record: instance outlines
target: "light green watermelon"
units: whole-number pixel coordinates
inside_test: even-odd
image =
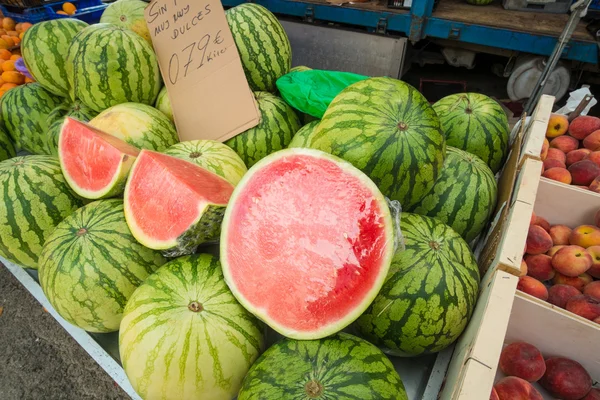
[[[390,354],[398,356],[415,356],[439,352],[456,341],[465,328],[473,312],[478,294],[480,277],[477,263],[467,243],[451,228],[435,219],[410,213],[402,213],[400,224],[406,250],[397,251],[385,283],[378,296],[368,309],[357,321],[355,325],[360,335]]]
[[[243,378],[264,347],[263,326],[237,302],[225,283],[219,262],[215,257],[205,254],[199,254],[176,259],[164,265],[134,292],[126,307],[119,334],[119,350],[124,369],[134,389],[142,398],[181,399],[233,399],[238,392]]]
[[[152,46],[152,39],[146,21],[144,11],[148,5],[146,2],[139,0],[118,0],[107,7],[101,17],[100,23],[108,23],[116,25],[123,28],[129,29],[136,33],[146,40]]]
[[[28,70],[37,82],[52,94],[67,97],[69,93],[68,79],[65,64],[69,47],[77,33],[86,28],[88,24],[80,20],[71,18],[64,18],[37,23],[27,30],[23,37],[21,48],[23,58]]]
[[[291,141],[288,146],[288,148],[292,148],[297,147],[301,148],[308,147],[310,141],[310,137],[314,132],[320,120],[315,120],[305,125],[299,129],[293,137]]]
[[[146,248],[139,244],[132,235],[125,221],[122,200],[113,199],[94,202],[79,209],[60,223],[46,241],[39,260],[39,277],[42,288],[49,301],[58,313],[69,322],[87,331],[101,333],[117,331],[119,327],[127,301],[137,287],[151,274],[166,261],[159,253]]]
[[[10,261],[27,268],[37,269],[39,255],[46,240],[58,224],[76,210],[83,205],[83,201],[73,193],[62,175],[58,159],[45,155],[33,155],[22,157],[15,157],[0,163],[0,183],[3,196],[3,207],[0,207],[0,255]]]
[[[48,127],[47,139],[48,149],[48,153],[54,155],[58,155],[58,148],[59,136],[66,117],[70,117],[82,122],[88,122],[98,114],[78,101],[72,103],[68,100],[54,109],[47,117],[46,124]]]
[[[261,159],[274,152],[288,147],[289,143],[296,132],[300,129],[301,125],[298,117],[293,109],[282,99],[276,96],[266,92],[256,92],[255,95],[261,115],[260,124],[244,132],[225,142],[230,147],[241,157],[247,167],[251,167]]]
[[[438,114],[443,132],[446,138],[447,145],[466,151],[479,157],[496,173],[501,169],[508,153],[509,145],[509,126],[506,114],[498,102],[482,94],[474,93],[461,93],[445,97],[433,105],[434,110]]]
[[[16,151],[14,146],[8,135],[3,128],[0,127],[0,162],[11,158],[16,156]]]
[[[173,112],[172,109],[166,86],[160,91],[156,102],[155,107],[162,112],[173,122],[174,122]]]

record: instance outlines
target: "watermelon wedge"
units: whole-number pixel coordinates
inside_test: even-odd
[[[155,250],[162,250],[165,256],[176,257],[193,253],[200,244],[218,238],[225,209],[233,191],[233,185],[223,178],[193,163],[168,155],[143,149],[133,166],[125,189],[124,200],[126,220],[133,235],[142,245]]]
[[[295,148],[276,152],[260,161],[242,178],[232,196],[224,218],[221,236],[221,261],[225,279],[236,298],[248,310],[282,335],[295,339],[319,339],[338,332],[358,318],[374,299],[384,283],[394,252],[393,220],[385,199],[376,186],[366,175],[347,162],[318,150]]]
[[[72,118],[67,117],[61,129],[59,140],[59,157],[61,168],[66,180],[75,193],[85,198],[94,200],[117,196],[123,193],[126,181],[131,168],[139,153],[139,149],[113,136]]]

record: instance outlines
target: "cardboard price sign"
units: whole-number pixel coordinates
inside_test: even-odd
[[[181,141],[205,139],[224,141],[258,124],[260,120],[260,113],[253,95],[246,80],[239,55],[226,19],[224,10],[219,0],[152,0],[144,11],[163,78],[167,87],[179,136]]]

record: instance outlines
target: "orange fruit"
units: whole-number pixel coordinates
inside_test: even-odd
[[[0,36],[8,34],[7,33],[7,31],[3,29],[0,29]]]
[[[4,39],[0,38],[0,49],[9,49],[7,48],[11,47]]]
[[[0,98],[4,97],[2,96],[7,92],[0,90],[0,91]]]
[[[12,83],[4,83],[1,87],[0,85],[0,90],[5,91],[7,91],[18,86],[20,86],[19,85]]]
[[[19,32],[15,31],[8,31],[7,34],[8,36],[13,37],[17,37],[19,36]]]
[[[15,46],[15,42],[14,42],[13,38],[7,35],[4,35],[0,37],[7,43],[9,47],[13,47]]]
[[[7,60],[9,61],[4,61],[1,65],[2,70],[6,72],[7,71],[15,71],[16,69],[15,65],[15,61],[11,60]]]
[[[74,4],[73,4],[69,2],[65,2],[62,7],[63,11],[67,13],[69,15],[73,15],[75,14],[77,10]]]
[[[1,76],[2,80],[8,83],[21,84],[25,83],[25,76],[19,72],[15,71],[5,71],[7,72],[3,72]]]
[[[5,83],[1,78],[0,81],[0,87],[5,84]]]
[[[10,60],[15,61],[17,61],[22,58],[20,55],[11,55]]]
[[[60,15],[70,15],[66,13],[67,12],[61,11],[57,11],[56,13]]]
[[[0,60],[10,60],[12,56],[12,53],[8,50],[4,49],[0,49]]]
[[[33,83],[37,82],[35,80],[28,77],[25,77],[25,83]]]
[[[25,32],[21,32],[23,33],[20,33],[19,38],[22,40],[24,38]]]
[[[33,26],[32,24],[28,22],[25,22],[21,24],[21,32],[23,33],[27,31],[27,30]]]
[[[14,37],[12,38],[16,46],[20,44],[22,40],[18,37]]]
[[[21,32],[22,23],[17,23],[15,27],[15,31],[20,32]]]
[[[15,21],[11,18],[4,18],[2,22],[3,26],[3,28],[7,31],[9,31],[14,30],[14,29],[16,25]]]

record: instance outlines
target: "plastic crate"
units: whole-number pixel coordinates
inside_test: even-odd
[[[0,4],[0,9],[5,17],[9,17],[18,22],[28,22],[33,24],[47,20],[61,19],[66,18],[76,18],[91,24],[98,22],[107,5],[100,0],[73,0],[69,2],[74,4],[77,9],[76,15],[63,15],[56,13],[61,10],[65,1],[56,2],[39,7],[21,9]]]
[[[590,5],[589,8],[591,10],[600,10],[600,0],[593,0]]]
[[[47,4],[54,3],[61,0],[0,0],[0,5],[16,8],[28,8],[39,7],[43,6]]]

